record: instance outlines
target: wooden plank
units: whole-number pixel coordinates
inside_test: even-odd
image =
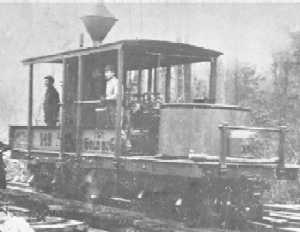
[[[277,211],[277,210],[284,211],[288,210],[291,211],[296,212],[300,212],[300,204],[264,204],[264,209],[267,210],[267,209]]]
[[[254,227],[255,231],[266,231],[264,230],[269,231],[267,230],[271,231],[273,230],[273,226],[269,224],[255,221],[248,221],[248,224],[252,227]]]
[[[42,225],[47,224],[51,225],[64,223],[68,222],[68,219],[63,218],[61,217],[47,216],[43,219],[45,220],[38,220],[37,217],[35,221],[34,218],[31,217],[31,219],[34,219],[29,223],[32,225]],[[29,216],[28,218],[30,218]]]
[[[270,216],[272,217],[272,216],[276,217],[280,217],[282,219],[286,219],[292,221],[300,221],[300,215],[286,215],[275,213],[269,213]]]
[[[89,227],[88,232],[110,232],[105,230],[95,228],[90,228]]]
[[[28,96],[28,117],[27,134],[27,146],[28,156],[32,155],[31,154],[32,144],[32,138],[33,140],[32,133],[32,126],[33,108],[33,64],[30,64],[29,69],[29,79]]]
[[[288,227],[284,228],[278,228],[279,231],[288,232],[300,232],[300,227],[298,228],[291,228]]]
[[[274,224],[287,224],[288,222],[288,220],[279,218],[276,218],[264,216],[262,219],[265,221],[267,221]]]
[[[280,215],[284,215],[299,216],[300,218],[300,213],[298,212],[280,211],[282,210],[279,211],[269,210],[264,210],[265,213],[272,214],[276,214],[280,216]]]
[[[62,232],[81,231],[87,231],[88,227],[84,222],[82,222],[74,220],[68,220],[67,222],[59,223],[54,223],[56,224],[44,222],[43,224],[34,224],[30,226],[36,231],[39,232],[44,232],[42,231],[48,232],[52,232],[50,231],[57,232]]]
[[[26,208],[21,207],[10,205],[9,206],[8,204],[7,209],[9,212],[14,212],[14,213],[16,212],[27,213],[31,212]]]

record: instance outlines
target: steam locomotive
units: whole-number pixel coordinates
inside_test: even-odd
[[[22,62],[29,67],[28,122],[23,126],[10,126],[9,140],[13,158],[27,160],[28,166],[34,175],[33,185],[37,188],[64,196],[116,205],[146,212],[152,215],[182,220],[189,224],[206,226],[217,225],[228,227],[242,227],[247,220],[261,218],[261,198],[268,187],[268,183],[277,179],[297,179],[298,168],[285,163],[284,143],[286,128],[261,128],[247,126],[250,110],[239,106],[218,103],[218,74],[217,62],[221,52],[185,43],[154,40],[124,40],[104,44],[100,43],[117,20],[103,13],[103,9],[96,14],[84,16],[82,20],[96,46],[26,59]],[[43,63],[61,65],[63,78],[59,125],[51,127],[33,124],[33,100],[34,66]],[[116,116],[114,125],[108,125],[106,119],[106,109],[99,100],[105,91],[104,66],[111,63],[117,67],[118,87],[119,91],[116,102]],[[205,64],[209,69],[207,95],[201,98],[194,98],[192,92],[193,87],[192,68],[197,64]],[[265,156],[261,156],[258,149],[249,149],[257,144],[257,135],[263,133],[271,134],[278,145]],[[93,72],[100,69],[98,78],[94,78]]]

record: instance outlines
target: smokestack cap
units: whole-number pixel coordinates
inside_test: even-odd
[[[108,10],[103,4],[97,4],[97,6],[90,12],[81,17],[81,19],[83,22],[92,40],[95,42],[101,43],[117,20]]]

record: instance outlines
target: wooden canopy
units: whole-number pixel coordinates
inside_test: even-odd
[[[82,49],[78,49],[55,54],[30,58],[23,60],[23,64],[48,63],[62,63],[65,58],[77,57],[83,55],[94,55],[106,53],[109,56],[116,57],[118,48],[123,47],[125,54],[125,64],[127,69],[146,68],[161,66],[165,66],[198,62],[208,62],[222,54],[221,52],[192,45],[183,43],[178,43],[166,41],[154,40],[122,40],[117,42],[105,44],[97,47],[91,47]]]

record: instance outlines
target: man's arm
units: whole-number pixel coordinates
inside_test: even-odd
[[[59,94],[56,89],[55,94],[55,101],[56,103],[60,103],[60,99]]]

